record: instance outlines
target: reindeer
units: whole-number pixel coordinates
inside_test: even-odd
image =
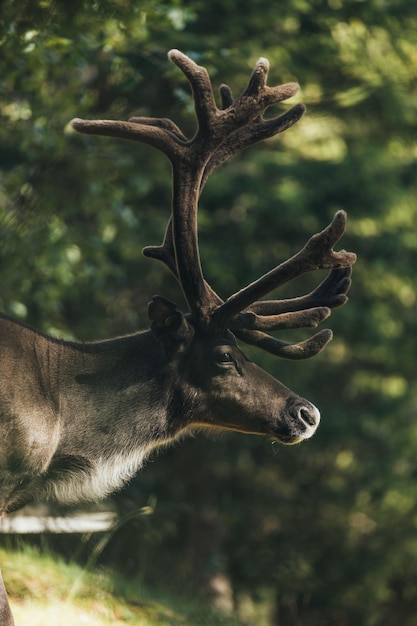
[[[172,206],[163,244],[144,248],[144,255],[163,262],[179,283],[190,311],[185,314],[163,296],[154,296],[147,307],[151,325],[148,330],[113,339],[88,343],[57,340],[3,314],[0,318],[1,373],[0,384],[0,514],[15,511],[34,499],[51,498],[64,503],[99,499],[120,488],[139,469],[152,451],[197,428],[230,430],[267,436],[284,444],[295,444],[312,436],[321,420],[319,410],[245,357],[238,346],[237,339],[288,359],[304,359],[318,354],[332,338],[331,330],[322,330],[301,343],[287,343],[269,335],[269,331],[316,326],[330,315],[331,309],[345,304],[356,254],[332,249],[345,231],[346,215],[340,210],[326,228],[313,236],[299,252],[224,301],[204,279],[198,247],[197,214],[199,197],[209,174],[232,156],[256,142],[286,130],[301,118],[306,108],[300,103],[277,117],[264,119],[266,109],[296,94],[299,85],[291,83],[269,88],[266,83],[269,67],[267,59],[259,58],[244,92],[235,100],[227,84],[220,87],[222,107],[217,107],[208,72],[176,49],[167,56],[186,76],[193,93],[198,128],[192,139],[187,138],[172,120],[136,116],[127,121],[73,119],[72,126],[78,132],[143,142],[163,152],[171,162],[173,181]],[[318,269],[331,269],[326,279],[309,294],[291,299],[262,301],[269,293],[295,278]]]

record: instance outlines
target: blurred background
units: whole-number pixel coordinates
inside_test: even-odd
[[[0,310],[58,337],[94,340],[147,328],[147,301],[157,292],[185,306],[178,286],[163,266],[141,256],[142,247],[161,242],[170,206],[170,167],[166,158],[149,147],[113,139],[76,135],[67,126],[72,117],[127,119],[131,115],[170,117],[191,136],[196,126],[189,89],[180,71],[166,59],[167,50],[177,47],[209,70],[216,91],[224,81],[239,95],[259,55],[270,60],[269,85],[297,80],[301,93],[281,109],[302,100],[308,112],[295,127],[242,153],[211,176],[200,203],[200,245],[205,277],[224,298],[294,253],[341,208],[348,212],[348,230],[340,246],[358,253],[349,303],[326,321],[336,336],[323,353],[308,362],[289,362],[244,348],[252,359],[320,408],[323,420],[314,439],[295,447],[274,446],[267,439],[234,434],[188,439],[158,454],[113,502],[126,522],[115,530],[100,553],[100,562],[150,587],[198,596],[203,603],[218,605],[243,623],[272,626],[417,625],[417,389],[416,385],[417,311],[417,10],[411,0],[210,0],[96,0],[2,1],[0,16]],[[326,276],[318,272],[283,288],[276,297],[304,294]],[[279,337],[285,340],[305,339],[311,331],[288,331]]]

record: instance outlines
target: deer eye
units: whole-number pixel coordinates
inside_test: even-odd
[[[219,363],[234,363],[234,360],[230,352],[224,351],[225,352],[221,352],[217,355],[217,359]]]

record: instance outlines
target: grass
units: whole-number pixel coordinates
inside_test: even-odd
[[[39,550],[25,546],[20,550],[11,551],[0,548],[0,563],[15,621],[17,626],[97,626],[243,626],[242,622],[203,606],[189,599],[159,595],[140,588],[132,581],[115,578],[111,571],[92,572],[77,565],[65,562],[54,555],[41,554]]]

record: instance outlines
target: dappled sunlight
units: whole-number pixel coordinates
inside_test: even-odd
[[[292,132],[284,135],[282,141],[287,149],[296,150],[301,157],[314,160],[337,163],[342,162],[347,153],[347,147],[343,135],[343,125],[339,119],[334,117],[315,115],[314,117],[303,119],[302,123],[295,127]]]

